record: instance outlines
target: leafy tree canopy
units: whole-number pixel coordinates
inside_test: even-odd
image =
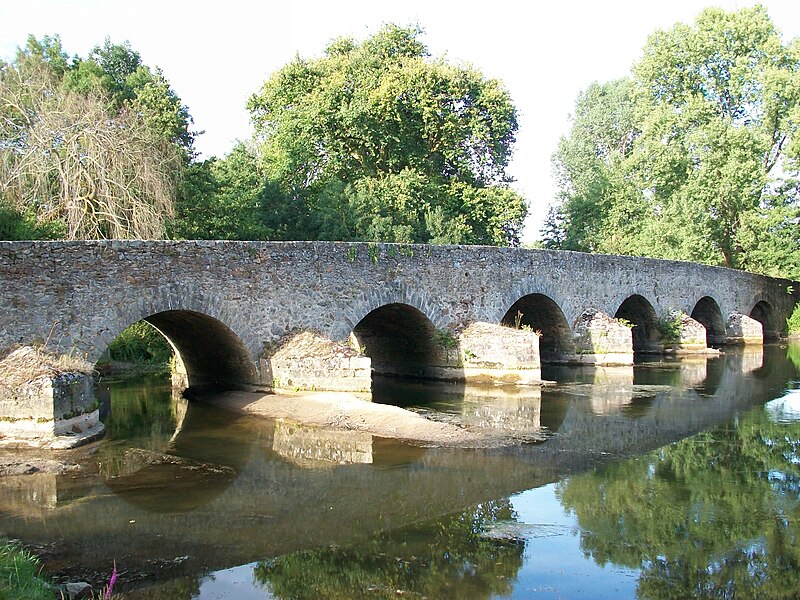
[[[256,131],[259,161],[267,178],[275,183],[282,197],[296,208],[287,232],[298,238],[365,240],[408,242],[517,244],[526,209],[524,200],[509,187],[510,179],[506,173],[517,128],[516,111],[509,96],[498,81],[486,78],[474,68],[430,59],[426,48],[420,41],[421,29],[390,25],[360,43],[346,37],[332,41],[321,58],[308,60],[298,57],[270,77],[248,103]]]
[[[552,208],[543,232],[547,247],[695,260],[783,276],[800,277],[800,199],[798,184],[800,140],[796,134],[800,116],[800,40],[784,44],[763,6],[731,12],[711,8],[700,13],[693,26],[679,24],[667,31],[658,31],[650,37],[629,78],[604,84],[592,84],[577,100],[571,133],[561,140],[553,160],[560,191],[558,203]]]

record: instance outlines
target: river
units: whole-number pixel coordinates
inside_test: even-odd
[[[105,581],[116,564],[120,599],[321,598],[800,598],[800,346],[774,346],[757,351],[729,351],[719,357],[651,360],[626,368],[544,368],[543,377],[557,383],[541,388],[511,388],[377,381],[374,401],[401,405],[439,420],[497,432],[513,443],[482,449],[427,448],[359,433],[314,429],[283,420],[275,421],[233,414],[173,395],[167,381],[147,378],[104,385],[99,391],[107,437],[75,453],[80,468],[61,474],[40,473],[0,478],[0,535],[19,539],[42,554],[47,572],[59,579]]]

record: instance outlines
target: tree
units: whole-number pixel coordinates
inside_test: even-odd
[[[65,75],[64,87],[69,90],[81,91],[85,94],[99,93],[108,98],[109,107],[112,111],[129,110],[144,120],[150,128],[159,133],[167,141],[182,149],[187,160],[194,156],[193,144],[195,135],[191,130],[192,119],[187,107],[181,104],[181,100],[170,86],[160,69],[152,70],[142,63],[139,53],[133,50],[128,42],[113,45],[107,37],[103,46],[96,46],[85,61],[77,57]]]
[[[293,208],[289,199],[282,197],[279,190],[265,178],[254,153],[244,143],[238,143],[228,155],[221,159],[214,158],[190,165],[186,171],[183,190],[176,205],[176,217],[169,228],[173,237],[196,239],[230,239],[234,240],[293,239],[299,232],[287,229],[289,225],[297,222],[297,215],[291,215]]]
[[[706,9],[697,18],[693,27],[681,24],[651,36],[630,78],[604,85],[594,84],[579,98],[570,135],[562,140],[553,158],[561,192],[553,217],[548,223],[546,241],[553,247],[676,258],[799,277],[798,259],[785,260],[786,255],[798,256],[797,221],[800,211],[797,183],[799,142],[796,133],[800,117],[800,41],[784,45],[763,6],[728,13],[719,9]],[[766,249],[762,243],[766,238],[775,241]]]
[[[496,80],[487,79],[472,67],[451,65],[442,60],[431,61],[419,38],[421,30],[390,25],[361,43],[341,38],[329,44],[324,57],[313,60],[296,59],[271,76],[248,104],[256,128],[261,166],[286,198],[304,208],[296,213],[307,225],[304,236],[319,239],[351,239],[412,242],[442,241],[466,243],[516,244],[526,209],[523,199],[510,189],[506,170],[517,128],[516,113],[509,96]]]
[[[12,63],[0,63],[0,213],[6,217],[0,227],[5,237],[65,237],[69,239],[113,238],[160,238],[165,236],[164,222],[170,217],[184,166],[191,155],[192,136],[188,132],[189,115],[161,76],[142,67],[138,54],[126,46],[113,46],[107,41],[104,49],[94,49],[101,61],[68,59],[57,36],[39,41],[31,37]],[[102,58],[107,54],[119,58],[115,61]]]

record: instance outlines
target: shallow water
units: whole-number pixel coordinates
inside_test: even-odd
[[[374,400],[402,405],[435,418],[492,431],[517,441],[512,446],[481,450],[426,448],[356,433],[333,432],[236,415],[174,397],[165,382],[148,380],[113,384],[103,396],[107,438],[82,451],[83,470],[65,475],[38,474],[0,479],[0,532],[43,550],[48,570],[57,576],[106,579],[115,560],[120,573],[119,588],[127,598],[393,598],[399,594],[432,598],[565,598],[800,597],[800,394],[797,367],[800,349],[774,347],[762,352],[733,352],[720,358],[655,361],[617,369],[550,368],[542,376],[559,383],[542,390],[387,382],[377,388]]]

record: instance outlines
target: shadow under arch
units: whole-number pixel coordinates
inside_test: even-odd
[[[154,327],[165,337],[181,360],[185,368],[189,387],[193,388],[204,387],[230,389],[258,383],[258,376],[255,364],[246,346],[230,328],[220,321],[208,315],[188,310],[168,310],[153,314],[142,319]]]
[[[764,341],[775,341],[780,339],[780,334],[782,330],[779,326],[776,320],[773,308],[768,302],[761,300],[756,303],[751,310],[749,316],[762,324],[763,336]]]
[[[513,327],[518,326],[529,326],[532,330],[541,332],[539,343],[540,357],[543,362],[558,362],[574,352],[574,344],[572,340],[572,331],[560,306],[552,299],[544,294],[534,293],[526,295],[519,299],[510,307],[501,320],[502,325]]]
[[[372,310],[357,323],[352,332],[359,350],[371,359],[373,375],[421,378],[434,378],[431,367],[444,364],[447,358],[445,348],[437,342],[437,329],[428,317],[418,309],[410,305],[402,303],[389,303]]]
[[[724,344],[725,336],[726,332],[725,325],[721,310],[716,300],[709,296],[704,296],[698,300],[690,315],[692,319],[696,320],[704,326],[706,330],[706,342],[708,347],[718,347]]]
[[[658,320],[655,310],[650,302],[641,295],[634,294],[624,300],[614,315],[615,318],[623,319],[633,324],[632,337],[634,353],[661,353],[663,349],[660,332],[658,326]]]

